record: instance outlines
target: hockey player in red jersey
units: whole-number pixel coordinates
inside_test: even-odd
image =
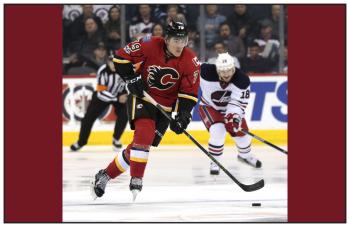
[[[142,188],[142,180],[146,166],[151,146],[158,146],[163,136],[169,125],[169,120],[144,97],[143,92],[145,91],[163,107],[170,115],[172,111],[176,111],[175,121],[170,122],[170,130],[178,134],[182,133],[187,127],[191,120],[191,112],[197,101],[197,94],[199,86],[200,65],[194,53],[186,46],[188,41],[186,26],[180,22],[172,22],[167,26],[165,38],[158,37],[146,36],[139,40],[130,43],[123,48],[118,50],[114,59],[115,64],[117,71],[125,80],[130,94],[128,100],[128,115],[131,127],[134,131],[133,141],[128,145],[126,149],[119,153],[105,169],[101,170],[96,174],[92,184],[92,194],[96,197],[100,197],[104,194],[106,185],[109,180],[116,177],[130,168],[130,172],[131,178],[129,187],[135,198],[137,194]],[[135,67],[136,64],[139,68]]]
[[[218,56],[215,64],[201,64],[201,78],[200,85],[202,92],[202,96],[200,102],[199,112],[202,120],[210,134],[208,147],[211,154],[219,161],[222,157],[226,133],[227,132],[232,136],[235,141],[236,146],[238,150],[238,159],[256,168],[260,168],[263,164],[251,154],[251,137],[239,131],[240,128],[249,130],[244,116],[250,95],[250,80],[248,76],[234,66],[234,59],[227,53],[223,53]],[[210,162],[210,173],[213,175],[218,175],[220,169],[214,162]]]

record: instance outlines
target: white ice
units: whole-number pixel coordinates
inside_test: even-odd
[[[144,178],[143,189],[133,204],[132,195],[128,188],[130,176],[128,171],[108,183],[104,196],[93,201],[90,195],[89,182],[98,170],[106,167],[115,157],[116,153],[111,151],[111,147],[103,146],[85,146],[82,151],[75,153],[68,152],[68,148],[64,146],[63,159],[63,222],[69,222],[287,222],[287,155],[263,145],[253,147],[254,154],[262,161],[263,165],[262,169],[255,169],[237,160],[237,153],[233,147],[226,146],[222,163],[235,177],[245,184],[251,184],[261,179],[265,179],[265,187],[255,192],[246,192],[239,188],[222,170],[219,176],[209,176],[209,158],[195,146],[162,146],[151,149]],[[261,203],[261,207],[252,207],[252,203]]]

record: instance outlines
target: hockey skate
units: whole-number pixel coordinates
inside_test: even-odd
[[[130,183],[129,187],[131,192],[132,192],[133,196],[133,202],[134,202],[138,194],[142,189],[142,178],[132,177],[130,181]]]
[[[106,186],[108,182],[111,178],[109,177],[104,169],[102,169],[96,174],[94,179],[91,182],[91,186],[90,184],[91,190],[91,194],[94,200],[98,197],[102,197],[105,191]]]
[[[217,163],[211,162],[210,165],[210,175],[219,175],[220,171],[220,169],[218,165],[215,164]]]
[[[113,147],[113,151],[119,152],[122,148],[122,145],[119,140],[117,140],[113,139],[113,144],[112,142]]]
[[[247,154],[243,156],[244,155],[238,154],[238,160],[239,160],[253,167],[257,168],[261,168],[262,164],[260,161],[251,154]]]
[[[79,145],[79,143],[77,142],[73,144],[70,146],[70,151],[72,152],[76,152],[82,148],[84,146]]]

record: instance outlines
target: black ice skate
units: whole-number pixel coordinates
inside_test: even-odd
[[[105,191],[106,186],[108,182],[111,178],[107,175],[106,171],[103,169],[104,170],[100,170],[95,176],[94,180],[91,181],[91,194],[94,200],[98,197],[102,197]]]
[[[134,202],[138,194],[142,189],[142,180],[141,178],[133,177],[132,177],[130,181],[130,183],[129,187],[131,192],[132,192],[133,196],[133,202]]]
[[[210,165],[210,174],[213,175],[219,175],[220,171],[220,169],[218,165],[217,165],[213,162],[211,162]]]
[[[76,152],[82,148],[84,146],[79,145],[79,143],[77,142],[73,144],[70,146],[70,151],[72,152]]]
[[[240,156],[242,155],[238,154],[238,160],[239,160],[247,164],[256,168],[261,168],[262,164],[259,160],[252,155]]]
[[[117,140],[113,139],[113,144],[112,142],[113,148],[113,150],[117,152],[118,152],[122,149],[122,145],[119,140]]]

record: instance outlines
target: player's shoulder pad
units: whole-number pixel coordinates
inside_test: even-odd
[[[140,41],[142,43],[157,43],[162,42],[163,38],[161,37],[152,36],[150,33],[149,35],[147,35],[141,38]]]
[[[162,42],[164,42],[162,37],[157,37],[149,35],[147,35],[145,36],[139,40],[140,43],[143,49],[147,49],[147,50],[151,51],[155,48],[157,48],[162,45]]]
[[[187,67],[192,69],[195,68],[199,68],[201,64],[200,63],[196,55],[190,48],[186,47],[183,50],[181,62]]]
[[[144,37],[142,37],[141,41],[144,43],[150,42],[152,39],[152,35],[150,34],[145,35]]]
[[[250,84],[250,80],[249,76],[244,73],[240,69],[236,68],[236,70],[234,76],[233,76],[231,81],[234,85],[240,89],[247,89]]]
[[[214,64],[202,63],[201,66],[200,74],[202,79],[213,82],[218,81],[219,81],[219,78],[216,70],[216,66]]]

